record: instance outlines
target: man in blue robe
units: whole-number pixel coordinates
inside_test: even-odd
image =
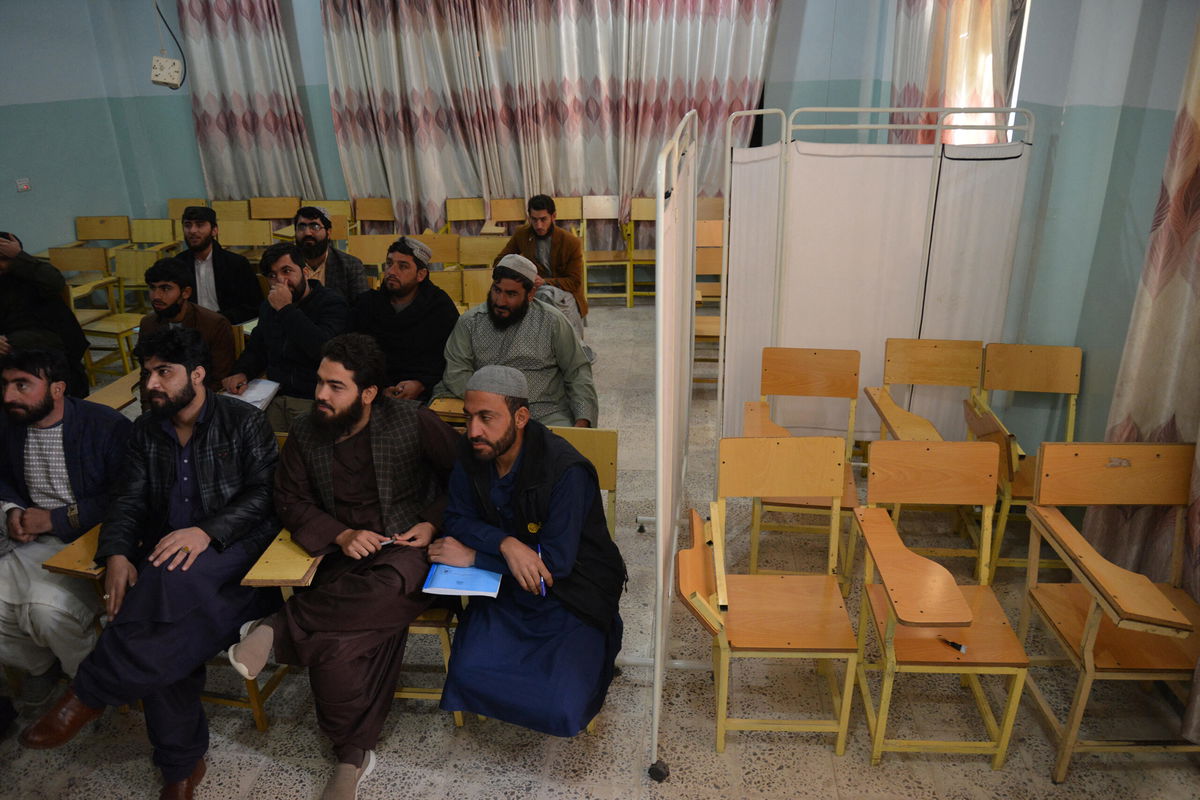
[[[490,569],[503,575],[498,598],[472,597],[455,636],[441,707],[446,710],[473,712],[566,738],[580,732],[602,707],[621,642],[622,623],[617,609],[627,576],[619,550],[609,536],[594,467],[566,441],[529,417],[527,380],[518,369],[491,364],[477,371],[467,383],[463,405],[468,419],[464,453],[451,473],[444,537],[430,544],[431,562]]]

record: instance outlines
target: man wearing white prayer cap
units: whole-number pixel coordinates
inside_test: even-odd
[[[431,543],[428,552],[431,562],[494,571],[502,575],[497,597],[473,597],[456,632],[442,697],[442,709],[476,713],[565,738],[581,732],[603,705],[623,635],[618,603],[628,576],[620,552],[609,535],[594,466],[561,437],[530,418],[527,376],[512,367],[488,364],[474,373],[465,385],[466,451],[458,458],[450,478],[443,536]]]
[[[545,425],[593,427],[597,424],[598,403],[589,360],[575,331],[560,311],[533,296],[537,269],[529,260],[519,254],[510,254],[503,257],[493,271],[493,283],[486,303],[474,307],[461,315],[445,347],[446,368],[442,381],[434,390],[434,397],[463,397],[470,377],[480,368],[489,365],[503,365],[519,369],[527,380],[530,416]]]

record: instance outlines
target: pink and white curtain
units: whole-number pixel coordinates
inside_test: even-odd
[[[1108,420],[1106,440],[1120,442],[1195,442],[1200,440],[1200,268],[1200,35],[1198,31],[1169,151],[1142,272]],[[1170,580],[1175,515],[1153,507],[1092,507],[1086,515],[1084,534],[1108,560],[1160,582]],[[1183,585],[1193,598],[1200,598],[1200,459],[1193,466],[1185,545]],[[1200,697],[1194,687],[1184,725],[1184,736],[1200,743]],[[1194,685],[1200,687],[1200,666]]]
[[[687,110],[696,106],[708,137],[702,154],[700,190],[706,194],[720,193],[724,119],[731,110],[757,107],[762,88],[766,49],[775,17],[775,0],[671,0],[607,3],[578,0],[531,3],[519,0],[324,0],[323,9],[335,132],[350,195],[392,197],[400,223],[409,231],[442,225],[446,197],[527,197],[538,192],[555,195],[618,194],[627,197],[653,194],[654,156]]]
[[[1024,0],[898,0],[892,75],[892,106],[912,108],[967,107],[1003,107],[1011,96],[1010,35],[1020,36],[1020,26],[1013,27],[1014,11],[1023,14]],[[998,141],[995,131],[946,131],[944,142],[957,144],[990,143]],[[893,132],[891,141],[899,143],[929,143],[933,141],[934,131],[905,130]],[[937,120],[934,114],[898,113],[892,116],[892,122],[934,124]],[[956,115],[947,121],[958,124],[995,124],[994,115]]]
[[[276,0],[177,0],[183,44],[186,49],[195,127],[208,196],[213,199],[239,199],[257,196],[289,196],[318,197],[323,194],[308,137]]]

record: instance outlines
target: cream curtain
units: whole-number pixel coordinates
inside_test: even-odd
[[[186,50],[192,91],[193,114],[207,194],[212,199],[241,199],[256,196],[323,196],[282,29],[277,0],[177,0],[183,46]]]

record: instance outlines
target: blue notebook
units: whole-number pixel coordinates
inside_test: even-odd
[[[424,593],[440,595],[477,596],[497,597],[502,576],[498,573],[474,567],[459,567],[440,564],[432,564],[423,588]]]

